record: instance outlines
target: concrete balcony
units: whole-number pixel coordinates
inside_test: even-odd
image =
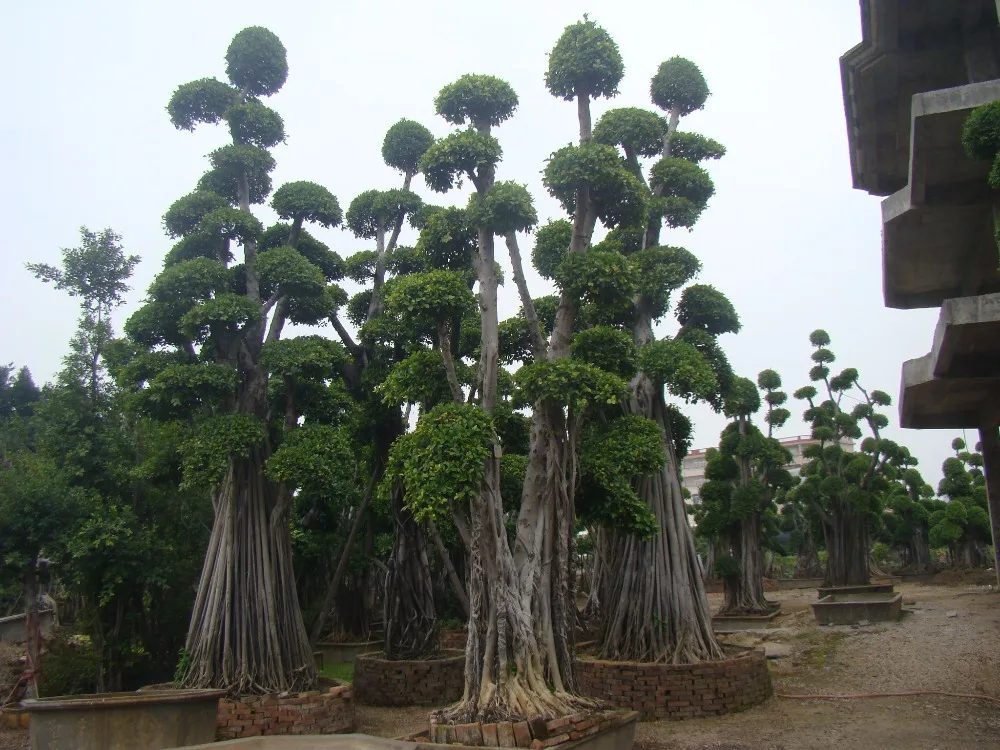
[[[1000,293],[981,296],[946,300],[942,306],[931,351],[927,355],[903,363],[899,414],[902,428],[943,429],[979,428],[983,411],[1000,396]]]
[[[911,99],[915,94],[1000,78],[1000,0],[860,0],[862,42],[842,56],[840,62],[853,185],[874,195],[887,196],[904,188],[909,178]]]
[[[1000,203],[1000,194],[986,184],[990,164],[970,159],[960,143],[964,121],[974,107],[1000,99],[1000,79],[914,95],[911,105],[909,180],[906,186],[882,202],[883,228],[883,287],[885,306],[904,309],[939,306],[945,299],[1000,292],[993,212]]]

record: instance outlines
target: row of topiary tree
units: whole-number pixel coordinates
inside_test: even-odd
[[[797,548],[796,576],[824,578],[826,587],[867,585],[876,567],[871,554],[876,540],[898,551],[902,570],[919,574],[935,570],[930,548],[946,548],[952,564],[974,567],[982,565],[984,547],[991,543],[985,480],[980,453],[967,451],[963,439],[953,441],[955,456],[945,459],[936,499],[932,488],[925,483],[909,450],[882,435],[890,420],[879,409],[892,403],[886,392],[864,388],[854,367],[832,374],[833,354],[827,332],[818,329],[809,336],[814,349],[809,385],[797,390],[793,397],[806,403],[803,419],[810,424],[813,441],[803,449],[804,462],[796,477],[789,472],[794,457],[773,435],[790,418],[780,376],[772,370],[761,371],[756,382],[737,378],[722,407],[733,420],[723,431],[718,449],[709,449],[699,505],[694,508],[698,535],[708,541],[712,553],[709,574],[724,579],[725,600],[721,613],[765,614],[773,608],[764,595],[765,551],[785,552],[779,538],[784,534]],[[751,422],[764,403],[763,429]],[[820,565],[819,549],[826,550],[826,565]]]

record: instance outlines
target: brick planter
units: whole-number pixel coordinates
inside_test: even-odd
[[[355,660],[354,685],[356,698],[360,703],[377,706],[440,705],[457,702],[463,695],[465,655],[463,651],[451,650],[442,653],[441,658],[415,661],[392,661],[384,659],[382,653],[359,655]]]
[[[468,638],[467,630],[463,629],[457,630],[445,630],[440,632],[439,637],[439,644],[441,649],[454,649],[463,651],[466,647]]]
[[[219,701],[216,740],[225,740],[266,735],[309,735],[343,733],[353,732],[356,724],[353,689],[350,685],[339,685],[328,689],[285,695],[246,696],[239,699],[223,699]]]
[[[742,710],[762,703],[774,693],[763,649],[733,652],[731,657],[722,661],[680,665],[584,660],[577,660],[579,688],[583,695],[602,699],[619,708],[627,708],[641,713],[644,719],[683,719],[728,713]]]
[[[434,750],[441,745],[449,745],[452,750],[477,747],[498,748],[520,748],[531,750],[556,747],[564,750],[632,750],[638,714],[634,711],[612,710],[596,710],[549,720],[539,717],[527,721],[494,723],[444,724],[436,722],[436,714],[431,713],[430,730],[400,738],[404,741],[417,743],[417,750]]]

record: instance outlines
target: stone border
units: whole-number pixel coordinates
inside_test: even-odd
[[[610,731],[635,723],[639,715],[633,711],[611,710],[597,710],[576,713],[565,717],[547,720],[539,716],[526,721],[514,722],[455,724],[436,723],[436,714],[432,713],[430,719],[430,732],[422,732],[407,736],[402,740],[417,742],[422,746],[445,745],[466,747],[519,748],[531,750],[564,746],[570,747],[591,736]]]
[[[457,702],[463,696],[465,657],[464,652],[456,650],[448,650],[441,652],[443,657],[424,660],[402,661],[385,660],[383,652],[360,655],[356,658],[353,684],[357,701],[364,704],[376,706],[441,705]]]
[[[225,740],[267,735],[286,735],[351,733],[356,727],[356,721],[353,688],[349,685],[339,685],[322,691],[317,690],[285,695],[273,694],[257,696],[245,696],[237,699],[224,698],[219,701],[216,740]]]
[[[682,665],[606,661],[581,659],[576,662],[579,688],[582,695],[604,700],[617,707],[639,711],[644,719],[683,719],[715,715],[739,711],[762,703],[774,693],[763,649],[739,650],[726,660]]]

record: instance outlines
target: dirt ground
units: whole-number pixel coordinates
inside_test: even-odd
[[[896,588],[904,594],[904,615],[900,622],[851,627],[817,627],[809,605],[816,599],[815,590],[770,592],[768,597],[781,601],[783,611],[767,632],[724,637],[729,642],[745,645],[765,644],[788,655],[770,661],[775,690],[777,694],[816,695],[934,690],[983,694],[1000,699],[1000,591],[985,585],[972,585],[966,580],[947,585],[905,584]],[[739,714],[680,722],[644,722],[639,725],[636,746],[639,750],[835,750],[1000,748],[1000,704],[941,696],[843,700],[797,700],[775,697],[764,705]],[[427,708],[382,709],[358,706],[359,732],[394,738],[424,728],[427,720]],[[0,732],[0,750],[27,748],[25,732]],[[714,607],[720,603],[720,595],[709,595]]]

